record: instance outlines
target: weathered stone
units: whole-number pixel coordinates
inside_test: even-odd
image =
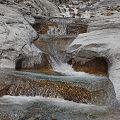
[[[77,35],[82,33],[86,33],[87,31],[87,25],[80,25],[82,26],[75,24],[77,25],[70,24],[72,25],[68,25],[66,31],[67,29],[67,34],[74,35],[74,34]]]
[[[38,50],[38,53],[36,50],[37,49],[31,42],[35,39],[37,38],[37,34],[34,30],[24,18],[21,13],[17,10],[13,8],[9,7],[5,6],[7,5],[2,5],[0,4],[1,13],[4,13],[4,16],[0,16],[0,27],[1,31],[0,38],[1,53],[0,58],[0,67],[7,68],[15,68],[16,60],[19,56],[21,54],[26,54],[26,53],[30,56],[41,56],[38,54],[42,53]],[[34,50],[35,51],[37,52],[35,54]],[[25,49],[26,47],[26,51]]]
[[[26,1],[22,0],[18,1],[14,0],[7,0],[3,1],[0,1],[0,28],[1,32],[0,37],[1,40],[0,45],[1,46],[0,53],[0,67],[3,68],[13,68],[13,69],[21,67],[22,68],[26,68],[35,69],[43,67],[43,65],[45,65],[45,69],[49,62],[45,61],[47,60],[44,54],[42,54],[42,51],[35,46],[32,42],[37,38],[37,34],[35,30],[33,29],[31,25],[33,25],[35,21],[34,17],[33,16],[49,15],[50,16],[59,16],[59,11],[57,7],[52,3],[46,0],[32,0]]]
[[[69,18],[61,18],[55,17],[57,18],[46,17],[42,18],[44,17],[38,17],[37,19],[36,17],[36,22],[33,27],[34,27],[34,28],[39,34],[43,34],[58,35],[76,35],[87,32],[87,26],[88,28],[87,22],[81,19]]]
[[[81,55],[82,52],[80,51],[90,51],[96,53],[96,57],[100,56],[106,59],[107,64],[108,66],[108,75],[110,79],[113,83],[115,87],[117,98],[119,99],[119,67],[119,58],[120,60],[119,54],[120,44],[119,46],[120,30],[118,29],[106,29],[102,30],[98,30],[83,34],[79,35],[71,44],[69,49],[68,47],[68,51],[70,54],[70,51],[76,53],[76,57]],[[71,47],[75,45],[77,45],[76,48],[77,46],[79,47],[75,49],[74,47]],[[85,53],[83,58],[86,58],[87,54],[86,55]],[[104,62],[100,62],[102,63],[98,63],[95,65],[101,64]],[[107,69],[104,68],[103,70],[107,71]],[[106,65],[103,65],[103,67],[106,67]],[[95,53],[93,56],[94,59],[95,55]],[[83,61],[80,61],[77,63],[81,62]],[[97,65],[95,68],[98,67]],[[74,53],[73,56],[75,56]],[[91,60],[90,64],[92,62]],[[88,62],[84,63],[87,64],[87,63]],[[92,53],[91,56],[92,58]],[[99,59],[98,62],[100,61]]]
[[[81,71],[89,73],[96,74],[107,75],[108,73],[107,74],[108,70],[108,66],[107,61],[103,58],[102,57],[100,58],[98,57],[90,59],[91,58],[82,57],[84,58],[80,57],[76,57],[68,61],[68,64],[72,65],[72,67],[73,67],[75,71]]]
[[[26,56],[23,55],[19,56],[17,60],[16,61],[16,68],[14,69],[19,70],[30,70],[28,71],[32,70],[31,71],[37,70],[44,69],[48,70],[51,69],[51,66],[46,55],[44,54],[43,54],[39,57],[40,56],[36,56],[32,57],[34,56],[30,56],[24,55]]]
[[[79,86],[78,87],[77,82],[65,82],[64,80],[62,81],[40,80],[36,80],[22,76],[11,74],[13,73],[9,73],[1,72],[2,75],[0,77],[0,83],[6,82],[4,86],[8,86],[9,83],[9,87],[3,87],[1,92],[0,90],[0,94],[3,95],[12,95],[16,96],[21,95],[32,96],[41,95],[45,97],[51,97],[55,98],[59,97],[64,99],[76,102],[97,104],[98,105],[112,105],[114,102],[115,98],[112,85],[109,80],[101,81],[102,82],[98,84],[100,85],[101,83],[102,87],[97,87],[97,89],[93,89],[93,88],[91,85],[92,89],[91,91],[88,87],[85,88],[82,81],[79,85],[83,85],[84,86]],[[112,92],[108,91],[110,90],[111,87]],[[3,84],[0,84],[1,85]],[[105,97],[102,97],[103,96]]]

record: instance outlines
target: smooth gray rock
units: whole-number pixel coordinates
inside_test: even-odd
[[[107,59],[109,67],[108,69],[109,75],[110,80],[113,82],[115,88],[116,94],[118,99],[120,99],[120,94],[119,96],[120,91],[119,87],[120,85],[120,81],[119,83],[120,77],[120,66],[119,68],[120,62],[120,30],[118,29],[102,29],[104,30],[100,30],[92,31],[88,33],[80,34],[71,44],[68,48],[68,53],[70,53],[77,57],[78,56],[82,55],[82,52],[80,51],[86,51],[91,52],[90,56],[92,59],[92,56],[95,57],[95,52],[96,53],[96,57],[103,57]],[[88,57],[87,54],[84,54],[84,58],[87,57]],[[74,46],[79,46],[75,48],[74,47]],[[94,54],[92,54],[93,52]]]
[[[39,50],[33,43],[34,40],[37,39],[37,34],[35,30],[33,29],[31,25],[33,25],[35,21],[34,17],[40,16],[42,15],[51,16],[56,17],[54,16],[59,16],[59,11],[57,7],[52,3],[46,0],[4,0],[0,0],[0,67],[3,68],[15,68],[16,66],[16,62],[20,59],[21,59],[21,56],[25,56],[22,59],[31,58],[26,62],[30,63],[26,65],[25,68],[34,67],[34,64],[41,64],[41,59],[42,61],[41,55],[42,57],[42,51]]]
[[[110,80],[112,81],[114,85],[117,98],[120,100],[120,87],[119,89],[120,84],[119,80],[120,80],[120,39],[120,1],[118,0],[101,0],[91,6],[89,8],[87,11],[88,12],[90,17],[85,19],[89,20],[88,21],[88,28],[87,32],[89,33],[86,33],[79,35],[67,49],[68,53],[73,54],[71,55],[76,57],[76,58],[81,56],[82,59],[87,61],[89,57],[90,60],[93,57],[103,57],[107,60],[109,67],[108,73],[109,75]]]
[[[17,57],[24,52],[23,50],[25,46],[29,43],[30,45],[28,46],[31,46],[30,42],[31,43],[35,38],[36,40],[37,34],[35,30],[34,30],[24,18],[22,14],[16,9],[9,7],[5,6],[7,5],[2,5],[0,4],[0,37],[0,49],[1,53],[0,58],[0,67],[9,68],[15,68],[15,64],[16,60]],[[32,52],[32,50],[28,50],[31,52]]]

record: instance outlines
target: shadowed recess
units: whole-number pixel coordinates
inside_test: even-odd
[[[83,71],[88,73],[97,74],[107,75],[108,73],[108,64],[106,59],[102,57],[96,57],[94,58],[90,60],[89,60],[83,64],[82,61],[83,60],[77,60],[73,59],[73,58],[68,61],[68,64],[72,65],[72,67],[73,67],[75,71]]]

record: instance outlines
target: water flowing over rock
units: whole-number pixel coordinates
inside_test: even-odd
[[[108,68],[108,74],[110,79],[113,83],[114,84],[118,99],[119,97],[119,73],[119,48],[120,50],[119,42],[120,34],[119,36],[120,30],[118,29],[106,29],[104,30],[100,30],[94,31],[80,35],[73,41],[68,49],[69,52],[73,53],[73,56],[75,52],[76,53],[76,57],[81,55],[82,52],[80,51],[91,51],[91,55],[91,59],[90,57],[88,61],[90,61],[96,57],[103,57],[107,60]],[[79,46],[77,45],[81,45],[80,47],[74,48],[74,46]],[[87,54],[84,54],[84,58],[86,57]],[[95,53],[97,54],[92,54],[92,52]],[[84,61],[84,59],[83,58],[83,63]],[[81,60],[82,62],[82,59]]]
[[[38,17],[40,18],[36,18],[36,21],[33,27],[38,32],[39,36],[39,38],[38,39],[34,41],[34,44],[46,54],[50,57],[54,58],[57,62],[63,61],[64,63],[67,58],[66,57],[66,49],[69,44],[77,37],[75,36],[81,33],[85,33],[87,30],[87,25],[85,21],[81,19],[67,18],[62,18],[54,17],[56,18],[46,17]]]
[[[58,5],[45,0],[0,0],[0,68],[13,68],[17,70],[27,70],[32,71],[37,70],[44,69],[49,71],[51,69],[56,71],[56,76],[49,76],[41,74],[35,75],[38,73],[28,73],[30,74],[22,72],[11,71],[7,72],[0,71],[0,96],[6,95],[17,96],[23,95],[30,96],[39,96],[56,98],[58,97],[63,99],[80,103],[111,106],[118,107],[118,102],[116,99],[116,95],[120,101],[119,78],[119,62],[119,51],[120,47],[119,42],[120,37],[119,33],[120,33],[119,27],[120,23],[120,11],[119,6],[120,2],[117,0],[79,0],[72,0],[63,4]],[[104,76],[94,77],[94,75],[91,75],[92,77],[85,72],[106,75],[106,77]],[[9,114],[3,114],[2,118],[7,115],[9,120]],[[87,76],[88,75],[88,78],[84,79],[83,74]],[[79,72],[77,71],[83,71],[83,73]],[[81,74],[80,77],[76,75]],[[62,76],[60,77],[57,72]],[[0,112],[0,118],[2,113]],[[78,33],[80,35],[77,37]],[[65,74],[69,72],[69,74]],[[90,81],[88,80],[90,77]],[[28,112],[24,117],[28,114]]]
[[[78,36],[68,48],[68,53],[70,53],[72,57],[71,62],[73,61],[74,62],[70,64],[75,64],[75,62],[81,64],[84,68],[85,63],[86,65],[90,63],[96,58],[104,58],[106,62],[108,65],[108,75],[110,79],[113,83],[115,87],[116,95],[117,93],[117,98],[120,99],[119,92],[119,47],[120,49],[119,41],[120,35],[119,37],[120,32],[119,27],[120,21],[120,17],[119,6],[120,2],[118,0],[114,0],[110,1],[111,0],[107,0],[105,1],[100,1],[96,4],[93,5],[89,11],[91,17],[89,19],[88,28],[88,32]],[[105,68],[105,64],[103,67]]]
[[[12,95],[17,96],[21,95],[32,96],[36,96],[36,95],[40,96],[57,98],[57,97],[76,102],[80,103],[90,103],[98,105],[106,105],[110,106],[114,104],[116,102],[114,90],[112,85],[110,81],[105,78],[98,78],[98,82],[90,82],[87,86],[86,82],[78,81],[79,82],[75,81],[71,82],[64,81],[64,76],[62,81],[54,78],[54,80],[45,80],[35,79],[35,77],[31,78],[14,74],[13,73],[5,72],[1,72],[0,81],[0,96],[7,95]],[[83,79],[85,79],[84,77]],[[102,97],[103,96],[105,97]]]

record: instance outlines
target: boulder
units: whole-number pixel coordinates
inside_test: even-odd
[[[78,70],[85,71],[90,73],[94,73],[95,72],[91,72],[91,70],[96,72],[97,73],[107,73],[109,77],[110,80],[112,81],[115,88],[116,94],[118,99],[120,99],[119,91],[120,93],[119,84],[119,78],[120,80],[119,71],[120,73],[119,68],[119,53],[120,47],[119,43],[120,33],[119,27],[120,29],[120,14],[119,9],[120,1],[116,0],[101,0],[103,1],[98,1],[97,4],[93,4],[89,9],[90,18],[88,18],[88,27],[87,32],[89,33],[80,34],[71,44],[67,49],[68,53],[70,57],[68,63],[73,64],[74,64],[73,67],[77,66],[77,64],[79,68],[80,69],[76,68]],[[99,59],[103,58],[103,60],[102,61]],[[94,69],[94,70],[90,67],[92,66]],[[97,58],[99,60],[94,60]]]
[[[110,80],[112,81],[115,88],[116,94],[118,99],[120,99],[119,92],[119,71],[120,58],[119,54],[120,46],[119,40],[120,36],[120,30],[116,28],[117,29],[107,29],[92,31],[87,33],[81,34],[74,40],[68,48],[68,53],[72,55],[70,56],[76,56],[74,57],[81,56],[82,56],[82,51],[86,51],[86,54],[84,54],[83,58],[88,58],[87,53],[91,53],[89,57],[90,65],[92,61],[92,59],[97,57],[98,58],[98,62],[100,62],[101,57],[104,58],[108,66],[108,75]],[[88,63],[83,60],[85,59],[78,59],[80,60],[76,62],[78,63],[78,62],[86,64]],[[97,60],[94,65],[99,68],[97,65],[103,64],[103,62],[101,63],[97,63]],[[100,65],[100,67],[100,72],[102,69]],[[107,67],[105,66],[103,65],[103,67]],[[74,47],[75,46],[77,47]],[[95,54],[92,54],[93,53]]]
[[[41,68],[44,66],[48,68],[51,68],[46,56],[41,50],[36,47],[33,43],[34,40],[37,39],[37,34],[36,32],[31,25],[33,25],[35,21],[34,17],[33,16],[47,15],[52,16],[57,16],[59,13],[58,9],[51,3],[46,0],[44,1],[33,1],[35,0],[27,1],[23,1],[17,0],[19,1],[13,0],[7,0],[3,1],[0,1],[0,32],[1,30],[0,37],[0,47],[1,45],[0,52],[0,68],[4,68],[21,69],[36,69]],[[36,12],[33,11],[33,7],[36,11]],[[38,12],[39,14],[35,13]],[[41,13],[40,11],[41,9]]]
[[[1,5],[0,3],[0,13],[1,11],[0,20],[0,27],[1,31],[0,38],[0,44],[1,48],[0,49],[1,54],[0,57],[0,67],[7,68],[15,68],[16,60],[19,55],[24,53],[26,52],[25,47],[28,46],[32,49],[26,49],[28,50],[30,54],[28,55],[32,55],[33,51],[32,48],[33,46],[31,42],[37,37],[37,33],[35,31],[30,25],[24,18],[22,14],[17,10],[13,8],[9,7],[5,6],[7,5]],[[35,54],[40,54],[40,50],[39,52]]]

